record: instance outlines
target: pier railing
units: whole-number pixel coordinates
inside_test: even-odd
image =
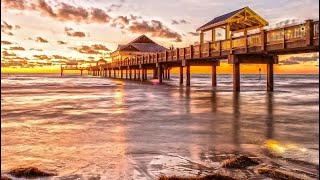
[[[229,52],[232,50],[241,50],[246,49],[243,53],[247,52],[249,48],[256,47],[260,47],[259,51],[265,51],[265,47],[268,47],[273,45],[282,44],[281,48],[286,48],[286,43],[295,42],[300,42],[307,43],[315,39],[319,39],[319,21],[306,21],[305,23],[269,30],[262,30],[258,33],[243,36],[234,38],[201,44],[193,45],[183,48],[179,48],[172,50],[165,51],[161,52],[151,53],[147,55],[142,55],[129,58],[122,61],[115,62],[106,64],[108,68],[123,66],[128,66],[144,64],[149,64],[161,62],[177,61],[185,59],[196,59],[217,57],[227,54],[224,52]],[[278,46],[275,48],[270,48],[277,50]]]

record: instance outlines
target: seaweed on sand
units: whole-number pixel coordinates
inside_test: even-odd
[[[1,175],[1,180],[12,180],[12,179],[6,176]]]
[[[28,178],[35,177],[39,177],[52,176],[56,175],[56,174],[44,171],[39,169],[40,168],[32,167],[27,167],[25,168],[17,168],[10,171],[7,173],[9,174],[16,177],[24,177]]]
[[[253,159],[243,155],[241,155],[223,161],[222,163],[222,167],[227,168],[236,168],[241,169],[245,168],[249,166],[254,166],[259,165],[259,162]]]
[[[219,174],[211,174],[213,175],[209,175],[200,177],[187,177],[171,176],[169,177],[165,176],[161,176],[157,179],[160,180],[237,180],[231,177]]]
[[[292,174],[289,173],[291,172],[286,172],[278,170],[268,166],[264,167],[262,167],[257,169],[258,173],[267,177],[272,178],[279,180],[303,180],[303,178],[296,177]]]

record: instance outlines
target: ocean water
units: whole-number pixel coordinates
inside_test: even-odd
[[[319,166],[319,75],[275,75],[275,91],[271,93],[266,92],[266,82],[264,75],[260,81],[258,75],[241,75],[241,93],[232,93],[232,75],[218,75],[218,88],[211,88],[210,75],[191,75],[191,88],[178,85],[178,76],[173,74],[170,80],[165,80],[160,86],[155,79],[144,82],[96,77],[91,77],[67,74],[62,78],[57,75],[26,74],[14,75],[1,74],[1,172],[3,173],[15,167],[32,166],[58,173],[58,175],[47,179],[154,179],[161,174],[170,175],[198,175],[205,174],[207,169],[218,167],[220,162],[230,154],[247,153],[263,159],[268,162],[278,163],[285,167],[295,168],[318,174]]]

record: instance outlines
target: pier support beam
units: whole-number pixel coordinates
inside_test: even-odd
[[[132,80],[132,69],[129,69],[129,79]]]
[[[159,83],[162,83],[163,73],[163,69],[159,64],[158,71],[158,77]]]
[[[267,91],[273,91],[274,89],[274,75],[273,64],[267,64]]]
[[[144,80],[147,80],[148,79],[147,75],[149,75],[147,73],[147,69],[144,69]]]
[[[157,76],[158,72],[158,70],[159,69],[155,68],[153,70],[153,79],[157,79],[158,75]]]
[[[238,92],[240,91],[240,65],[239,63],[235,63],[234,65],[233,63],[233,91]]]
[[[216,68],[216,64],[212,65],[212,87],[216,87],[217,85],[217,75]]]
[[[128,69],[126,69],[125,72],[126,73],[125,78],[128,79]]]
[[[113,72],[114,70],[114,78],[116,78],[116,70],[114,68]]]
[[[161,68],[162,73],[161,71],[162,77],[162,79],[165,79],[165,68]]]
[[[138,79],[137,78],[136,76],[137,74],[136,69],[134,69],[134,80]]]
[[[120,69],[120,78],[123,79],[123,71],[124,70]]]
[[[167,76],[169,80],[170,78],[170,68],[168,68],[168,75]]]
[[[190,86],[190,77],[191,79],[190,74],[190,66],[188,63],[186,66],[186,86]]]
[[[145,77],[144,73],[144,69],[141,69],[141,75],[140,80],[143,81],[144,81],[144,77]],[[139,69],[139,71],[140,71],[140,70]]]
[[[164,79],[168,79],[168,69],[166,67],[164,70]]]
[[[180,66],[180,73],[179,80],[180,84],[183,84],[183,66]]]

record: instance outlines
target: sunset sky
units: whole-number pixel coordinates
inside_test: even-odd
[[[146,0],[28,0],[1,0],[1,73],[22,72],[45,72],[52,73],[59,72],[59,67],[61,63],[75,60],[86,66],[102,58],[106,58],[110,52],[114,51],[118,44],[125,44],[142,34],[146,35],[158,43],[166,47],[185,47],[199,40],[199,36],[195,34],[197,28],[218,16],[243,7],[248,6],[269,22],[270,26],[300,22],[309,19],[319,19],[319,0],[255,0],[164,0],[158,1]],[[280,64],[275,67],[276,73],[319,73],[319,53],[280,56]],[[232,66],[224,63],[217,70],[221,73],[232,73]],[[256,73],[260,65],[244,67],[241,72],[248,73]],[[208,68],[192,68],[196,71],[210,72]]]

